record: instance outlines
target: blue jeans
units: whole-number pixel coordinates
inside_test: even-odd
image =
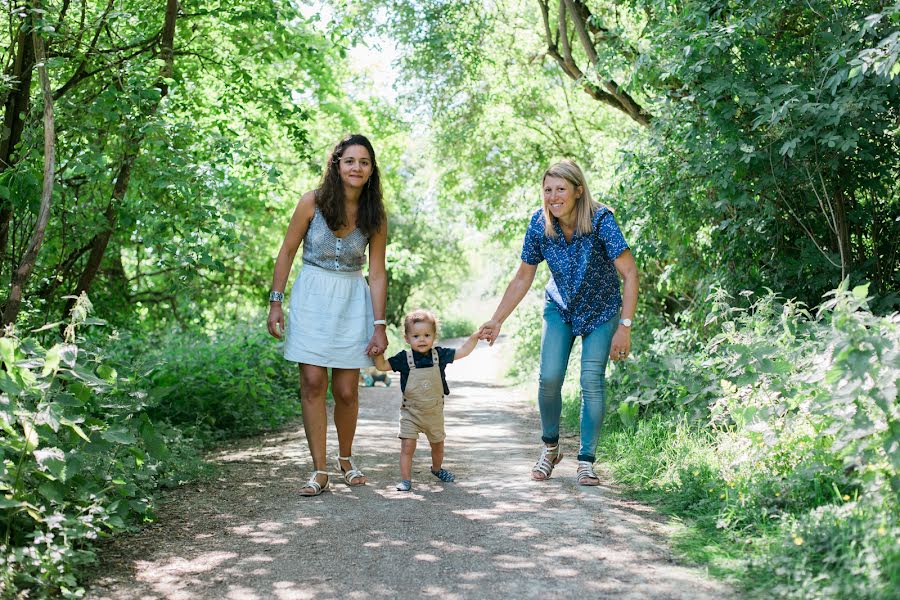
[[[554,303],[547,301],[544,308],[538,398],[542,428],[542,441],[551,445],[558,443],[562,400],[561,391],[567,368],[568,361],[575,338],[569,324],[565,323]],[[611,342],[618,325],[618,315],[582,337],[582,352],[580,382],[581,386],[581,439],[578,460],[594,462],[596,448],[605,415],[605,373],[610,351]]]

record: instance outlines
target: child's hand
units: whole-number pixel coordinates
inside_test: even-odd
[[[372,357],[375,367],[380,371],[391,371],[392,369],[389,363],[384,356],[384,350],[382,350],[381,353],[377,354]]]

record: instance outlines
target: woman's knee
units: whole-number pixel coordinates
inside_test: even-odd
[[[542,370],[539,374],[539,386],[543,389],[552,391],[553,390],[561,389],[565,379],[565,371],[551,370]]]
[[[327,392],[328,383],[327,372],[323,368],[320,373],[319,369],[301,369],[300,386],[301,384],[301,396],[309,399],[320,398],[324,398]]]
[[[347,406],[355,405],[358,401],[358,384],[355,379],[351,384],[341,381],[332,381],[332,393],[335,403]]]

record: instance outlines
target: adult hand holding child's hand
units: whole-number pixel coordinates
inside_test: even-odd
[[[488,341],[491,347],[499,335],[501,328],[501,323],[494,319],[492,319],[485,322],[479,329],[478,334],[479,340],[483,340]]]

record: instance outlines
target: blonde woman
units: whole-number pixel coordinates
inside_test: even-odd
[[[598,485],[599,481],[593,469],[596,448],[605,413],[605,372],[608,360],[625,360],[630,350],[632,325],[638,297],[638,274],[633,256],[610,209],[593,201],[581,169],[573,161],[565,160],[550,167],[542,178],[543,206],[534,212],[525,236],[520,265],[491,319],[482,325],[479,337],[493,343],[499,334],[503,323],[528,292],[540,262],[546,260],[552,275],[546,289],[541,348],[538,401],[541,418],[543,448],[530,476],[537,481],[547,480],[563,455],[559,445],[559,428],[562,404],[561,390],[575,336],[582,336],[581,384],[582,394],[580,446],[577,457],[576,481],[581,485]]]

